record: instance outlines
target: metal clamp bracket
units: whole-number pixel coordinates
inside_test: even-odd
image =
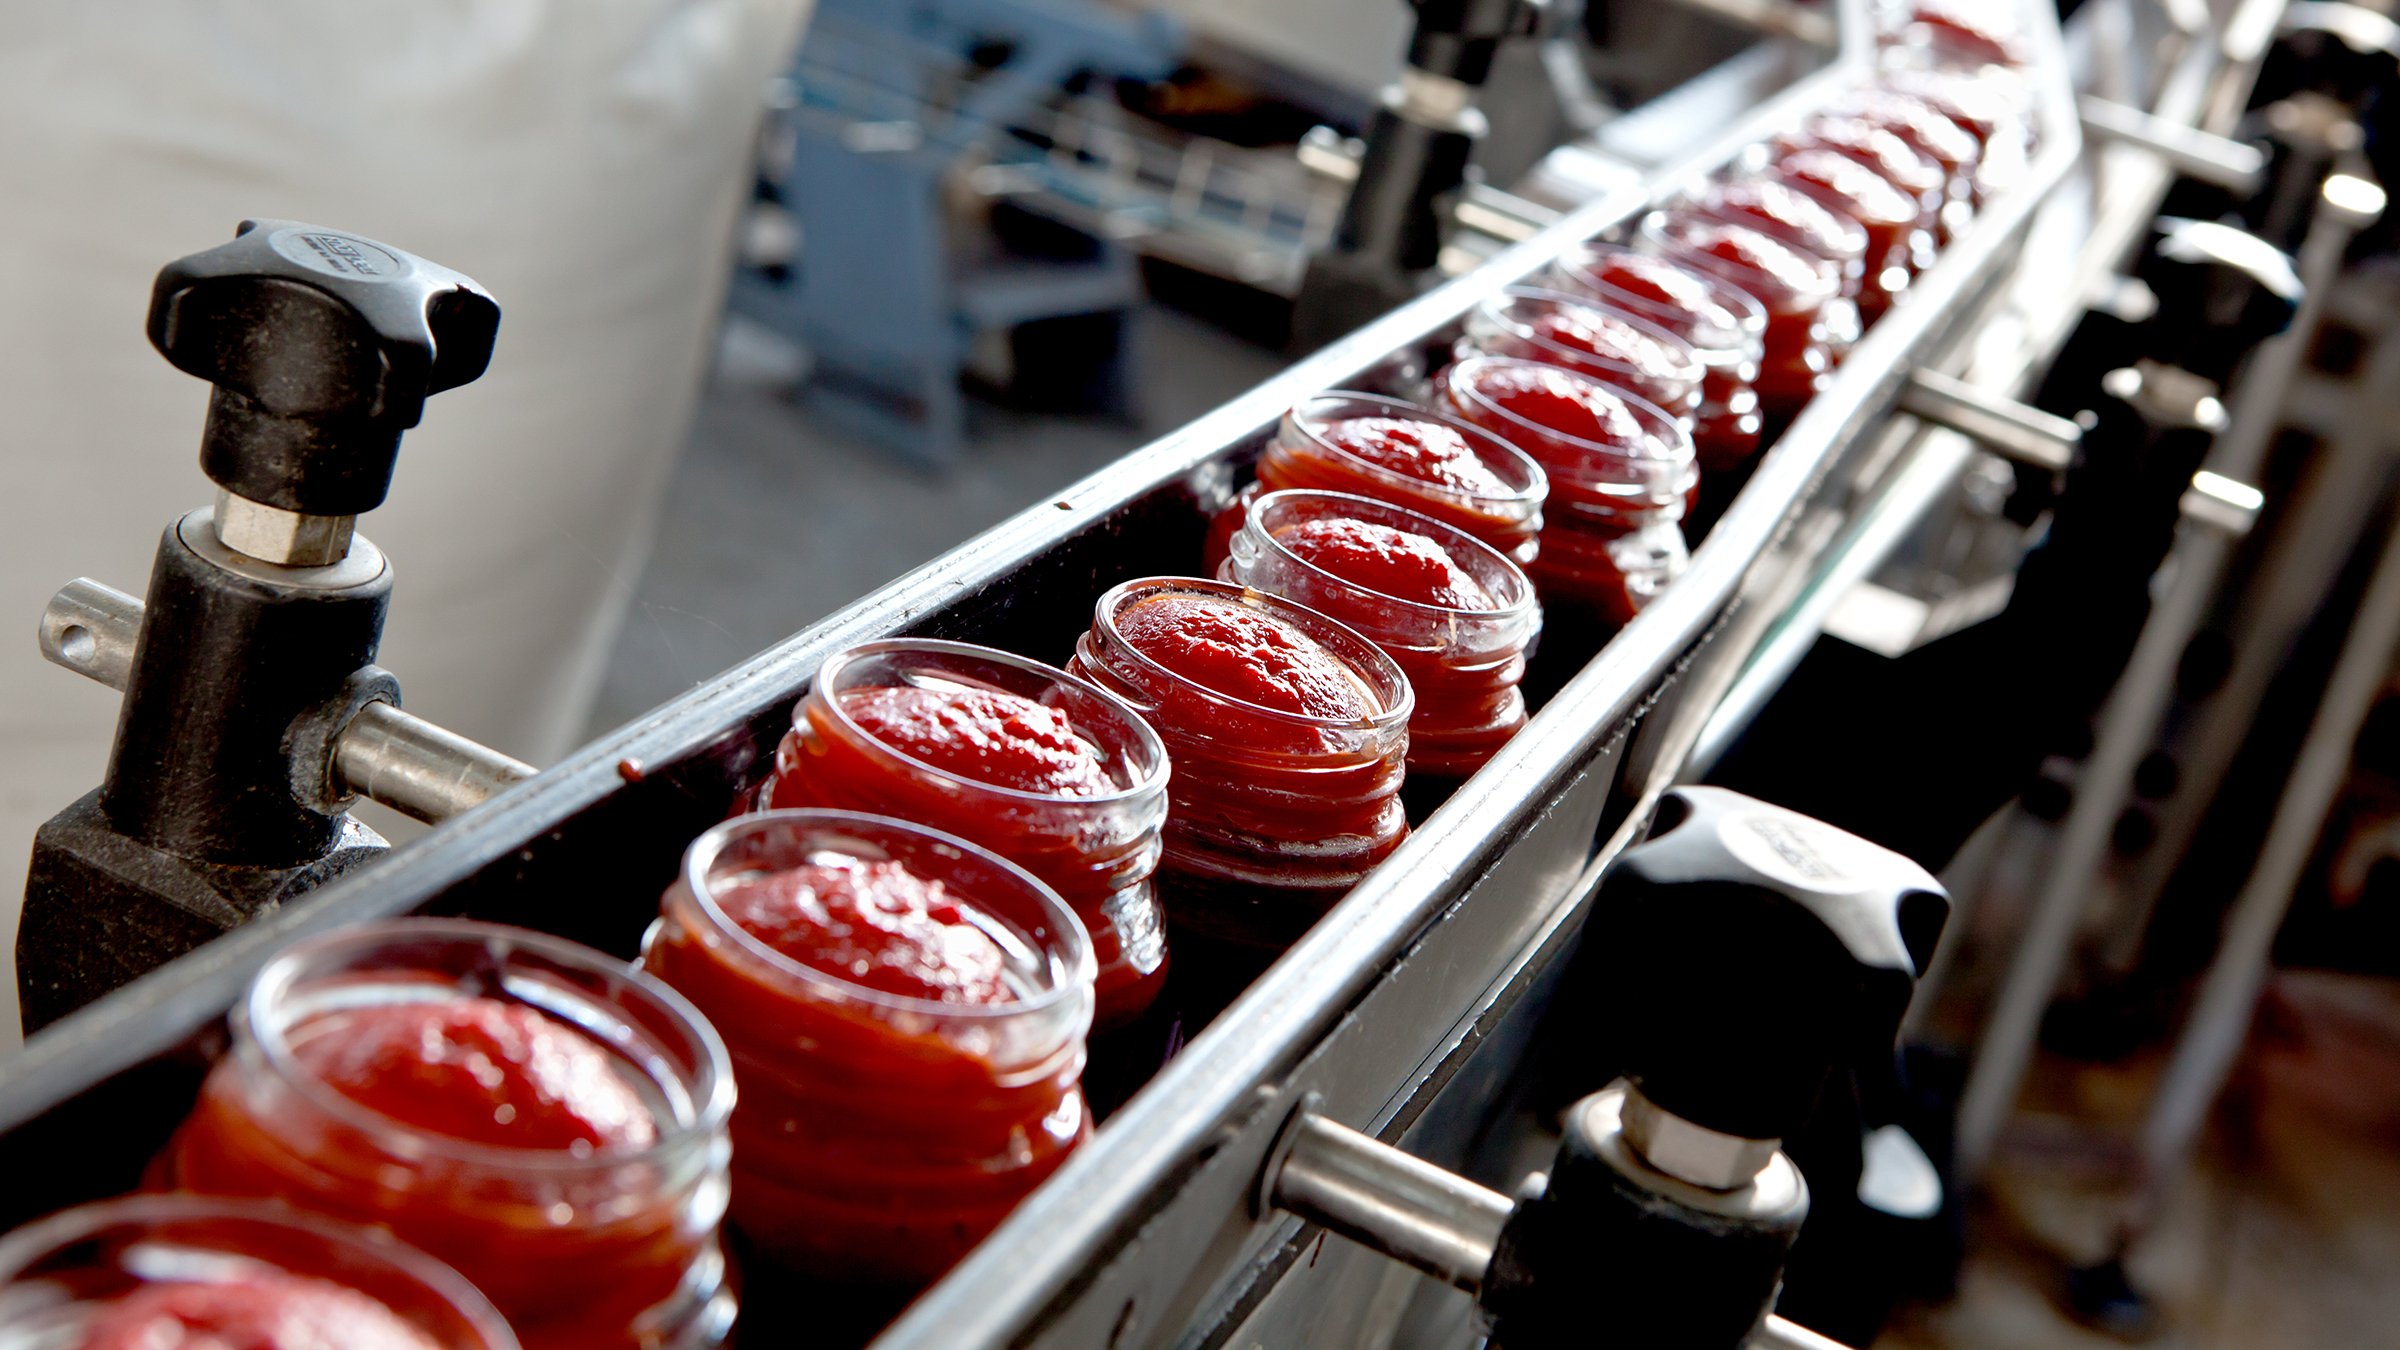
[[[537,769],[406,712],[390,702],[365,703],[332,740],[332,768],[339,785],[425,823],[440,823],[537,774]],[[46,660],[121,692],[128,681],[144,612],[144,601],[89,578],[79,578],[60,590],[45,608],[39,627],[39,645]]]

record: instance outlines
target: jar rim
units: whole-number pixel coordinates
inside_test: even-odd
[[[1740,345],[1712,343],[1706,346],[1687,338],[1700,351],[1733,351],[1753,348],[1767,327],[1768,315],[1761,300],[1722,275],[1631,246],[1603,241],[1588,241],[1561,259],[1561,269],[1569,282],[1603,293],[1598,297],[1633,313],[1653,315],[1678,312],[1671,306],[1635,294],[1597,275],[1594,259],[1611,255],[1641,258],[1682,273],[1708,288],[1711,302],[1723,307],[1734,325],[1730,336]]]
[[[1478,355],[1452,363],[1440,378],[1452,398],[1469,368],[1509,365],[1551,370],[1596,386],[1626,404],[1649,435],[1669,437],[1668,446],[1678,452],[1660,456],[1630,454],[1620,448],[1549,429],[1484,397],[1470,386],[1467,391],[1482,407],[1514,426],[1522,426],[1529,435],[1537,436],[1577,452],[1633,464],[1650,463],[1676,475],[1675,491],[1680,494],[1687,471],[1696,471],[1696,453],[1688,431],[1670,414],[1636,393],[1574,371],[1523,358]]]
[[[1922,216],[1919,203],[1878,171],[1831,147],[1803,147],[1778,157],[1765,171],[1772,179],[1856,221],[1869,232],[1871,242],[1877,230],[1905,230],[1916,225]],[[1846,190],[1803,176],[1792,164],[1819,155],[1853,173],[1854,185],[1870,196],[1878,191],[1890,194],[1873,217],[1859,213],[1872,204]]]
[[[1413,491],[1472,505],[1488,503],[1503,506],[1539,505],[1548,495],[1547,471],[1524,450],[1495,433],[1444,412],[1390,396],[1349,390],[1330,390],[1308,397],[1286,412],[1280,424],[1318,450],[1374,478]],[[1424,421],[1459,432],[1478,450],[1477,457],[1489,466],[1495,458],[1524,480],[1524,486],[1504,496],[1453,489],[1397,472],[1359,456],[1325,439],[1318,428],[1335,418],[1316,415],[1321,406],[1333,403],[1364,404],[1376,409],[1356,416],[1388,416],[1401,420]]]
[[[490,1350],[517,1350],[519,1343],[513,1331],[488,1298],[458,1270],[430,1254],[400,1241],[386,1230],[348,1224],[274,1199],[221,1196],[181,1192],[137,1192],[65,1208],[0,1234],[0,1286],[6,1286],[42,1255],[115,1226],[221,1221],[261,1224],[300,1232],[386,1264],[407,1279],[423,1285],[462,1319]]]
[[[679,992],[635,965],[612,960],[594,949],[546,933],[473,919],[404,917],[332,930],[293,942],[263,967],[236,1008],[233,1023],[236,1040],[256,1046],[270,1069],[318,1108],[366,1134],[410,1139],[411,1150],[490,1168],[563,1173],[604,1171],[655,1163],[660,1157],[689,1148],[726,1128],[735,1094],[730,1055],[717,1029]],[[496,961],[515,949],[532,951],[571,970],[621,982],[655,1004],[670,1025],[687,1037],[694,1066],[689,1087],[690,1118],[661,1121],[658,1137],[640,1148],[578,1156],[563,1150],[485,1144],[444,1135],[397,1119],[343,1093],[300,1065],[281,1029],[266,1033],[270,1000],[293,990],[307,962],[405,934],[453,944],[482,944]],[[568,1022],[569,1028],[596,1040],[589,1032]]]
[[[1803,286],[1778,273],[1740,261],[1718,257],[1671,232],[1669,212],[1654,211],[1645,216],[1637,227],[1642,235],[1671,260],[1724,276],[1733,272],[1759,277],[1788,298],[1797,311],[1813,311],[1842,293],[1838,267],[1751,225],[1696,212],[1685,218],[1715,228],[1745,230],[1805,263],[1819,264],[1810,269],[1811,280]],[[1769,297],[1753,287],[1742,286],[1765,307]]]
[[[705,916],[743,952],[776,972],[879,1009],[954,1021],[985,1022],[1026,1017],[1046,1011],[1093,986],[1098,966],[1084,922],[1052,887],[1004,856],[956,835],[908,820],[864,812],[813,808],[784,808],[746,814],[721,822],[701,834],[686,850],[679,878]],[[771,828],[810,826],[892,831],[961,853],[998,869],[1029,892],[1061,947],[1054,959],[1067,971],[1039,994],[1001,1004],[956,1004],[895,994],[863,985],[789,957],[732,920],[722,907],[707,880],[709,869],[736,835]]]
[[[1583,296],[1534,284],[1511,286],[1485,299],[1477,309],[1506,328],[1510,335],[1545,352],[1558,351],[1562,359],[1544,362],[1555,365],[1594,365],[1623,372],[1632,379],[1696,385],[1705,377],[1706,367],[1692,342],[1644,316],[1600,298]],[[1673,373],[1654,372],[1613,356],[1586,352],[1541,337],[1503,314],[1515,302],[1532,302],[1567,310],[1584,310],[1627,323],[1684,359]]]
[[[1410,612],[1443,619],[1461,619],[1482,624],[1507,625],[1530,614],[1538,602],[1534,586],[1512,559],[1465,531],[1424,514],[1374,498],[1323,489],[1288,489],[1257,495],[1245,512],[1245,525],[1255,528],[1264,544],[1292,565]],[[1302,500],[1321,500],[1340,504],[1347,510],[1364,510],[1362,518],[1381,513],[1404,518],[1409,528],[1434,536],[1447,550],[1464,550],[1503,570],[1517,594],[1511,603],[1496,609],[1468,609],[1430,604],[1390,595],[1351,580],[1300,557],[1263,525],[1263,518],[1272,505]]]
[[[1850,113],[1894,131],[1951,171],[1965,171],[1982,163],[1984,145],[1969,126],[1942,108],[1928,93],[1898,88],[1871,88],[1853,90],[1830,110]]]
[[[1864,260],[1873,243],[1865,224],[1842,208],[1831,205],[1774,174],[1762,171],[1711,183],[1712,195],[1686,199],[1681,205],[1706,218],[1751,228],[1806,255],[1822,258],[1840,270]],[[1754,215],[1724,204],[1723,193],[1734,188],[1769,193],[1780,191],[1792,194],[1823,212],[1838,237],[1827,238],[1817,230],[1779,218]]]
[[[1358,731],[1405,726],[1414,709],[1414,691],[1394,659],[1379,646],[1344,623],[1304,605],[1236,583],[1198,577],[1156,576],[1132,579],[1109,589],[1095,605],[1095,623],[1112,642],[1142,668],[1246,714],[1288,725],[1333,731]],[[1357,648],[1352,653],[1333,652],[1361,675],[1385,687],[1372,691],[1383,706],[1377,714],[1362,718],[1344,718],[1295,713],[1251,702],[1205,686],[1151,658],[1123,637],[1116,624],[1122,600],[1137,588],[1159,589],[1165,586],[1263,610],[1300,628],[1312,641],[1323,641],[1309,626],[1321,626]]]
[[[1918,194],[1943,193],[1948,177],[1936,158],[1892,132],[1888,127],[1849,114],[1821,113],[1810,120],[1796,137],[1784,138],[1774,159],[1777,163],[1808,149],[1824,149],[1847,156],[1885,177],[1897,189]],[[1866,145],[1833,137],[1827,129],[1844,122],[1856,124],[1865,134]],[[1890,179],[1894,169],[1913,178],[1913,185]],[[1902,156],[1901,168],[1888,162],[1895,152]],[[1851,154],[1854,150],[1877,161],[1871,164]]]
[[[1164,793],[1171,766],[1165,745],[1147,719],[1122,697],[1057,667],[999,649],[943,639],[896,638],[874,640],[853,645],[824,660],[811,682],[809,694],[794,705],[791,724],[799,729],[811,699],[822,703],[839,725],[878,752],[900,761],[911,769],[972,790],[1031,805],[1100,809]],[[853,718],[838,697],[820,695],[854,660],[908,652],[925,652],[983,661],[1049,679],[1097,699],[1132,730],[1132,739],[1140,749],[1137,781],[1106,794],[1071,796],[1013,788],[972,778],[913,756],[870,733]]]

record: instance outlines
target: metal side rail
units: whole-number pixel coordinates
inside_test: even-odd
[[[2091,145],[2081,171],[2043,208],[2012,291],[2011,328],[1954,354],[1956,382],[1984,395],[2016,397],[2036,380],[2082,314],[2140,241],[2174,177],[2174,163],[2124,141]],[[1977,442],[1948,429],[1901,424],[1890,429],[1891,450],[1877,477],[1857,487],[1866,500],[1845,511],[1820,504],[1812,528],[1841,532],[1771,634],[1764,639],[1701,734],[1685,776],[1697,781],[1722,757],[1820,638],[1830,613],[1850,589],[1880,569],[1957,482],[1978,451]],[[2222,89],[2229,83],[2248,87],[2244,54],[2263,30],[2253,16],[2229,28],[2225,43],[2190,43],[2160,92],[2158,112],[2141,114],[2151,123],[2190,126],[2226,101]],[[2057,284],[2061,254],[2072,254],[2071,283]],[[1954,368],[1934,357],[1924,367],[1938,373]]]
[[[2056,122],[2020,193],[1993,205],[1912,296],[1856,347],[1837,382],[1786,433],[1676,585],[1613,641],[1479,777],[1506,792],[1463,791],[1243,997],[966,1262],[875,1343],[879,1350],[932,1350],[961,1345],[1205,1347],[1259,1341],[1255,1329],[1232,1335],[1314,1240],[1294,1221],[1256,1218],[1247,1194],[1295,1094],[1318,1093],[1337,1118],[1371,1121],[1378,1137],[1397,1138],[1577,932],[1591,891],[1617,850],[1632,840],[1679,758],[1671,746],[1643,772],[1637,739],[1627,787],[1639,794],[1630,816],[1608,820],[1609,762],[1623,733],[1642,735],[1671,709],[1707,706],[1713,679],[1744,656],[1754,595],[1773,593],[1787,564],[1770,554],[1807,498],[1892,404],[1911,360],[1967,334],[2040,200],[2079,154],[2071,121]],[[1601,824],[1614,826],[1597,856],[1588,847]]]

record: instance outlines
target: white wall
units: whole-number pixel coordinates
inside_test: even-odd
[[[681,444],[719,308],[732,212],[745,194],[762,82],[785,64],[808,0],[411,0],[403,5],[331,6],[294,0],[98,0],[0,5],[0,693],[0,1047],[14,1040],[14,908],[34,828],[100,780],[118,697],[40,660],[33,625],[52,590],[80,573],[139,593],[163,525],[214,496],[195,459],[208,387],[168,367],[143,338],[150,282],[161,263],[227,239],[245,215],[296,218],[379,238],[475,276],[503,305],[496,358],[481,382],[435,398],[404,446],[391,501],[361,526],[394,559],[396,588],[384,655],[413,710],[537,763],[570,748],[648,541],[663,476]]]

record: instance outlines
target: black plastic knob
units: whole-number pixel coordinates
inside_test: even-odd
[[[1417,18],[1406,60],[1414,68],[1476,87],[1485,83],[1502,40],[1536,32],[1547,0],[1409,0]]]
[[[2276,101],[2301,92],[2320,93],[2354,107],[2363,107],[2378,94],[2388,91],[2400,73],[2400,23],[2368,6],[2348,3],[2298,3],[2286,12],[2280,33],[2263,60],[2253,105]]]
[[[2291,258],[2251,233],[2217,222],[2167,218],[2158,221],[2152,247],[2135,271],[2158,299],[2157,309],[2144,326],[2147,350],[2140,353],[2224,385],[2241,359],[2260,344],[2289,328],[2304,293]]]
[[[1601,898],[1592,939],[1620,956],[1619,1014],[1627,1037],[1627,1074],[1650,1100],[1678,1117],[1724,1134],[1760,1140],[1789,1138],[1805,1123],[1832,1068],[1888,1058],[1917,976],[1930,956],[1949,912],[1948,895],[1929,872],[1904,856],[1806,816],[1722,789],[1690,786],[1667,793],[1652,838],[1625,853]]]
[[[477,283],[461,274],[371,239],[290,221],[246,220],[231,243],[169,263],[156,279],[148,321],[150,340],[177,368],[215,384],[201,450],[202,469],[217,485],[253,501],[308,515],[358,515],[380,504],[388,491],[402,432],[419,423],[427,397],[475,380],[488,366],[499,320],[499,306]]]

